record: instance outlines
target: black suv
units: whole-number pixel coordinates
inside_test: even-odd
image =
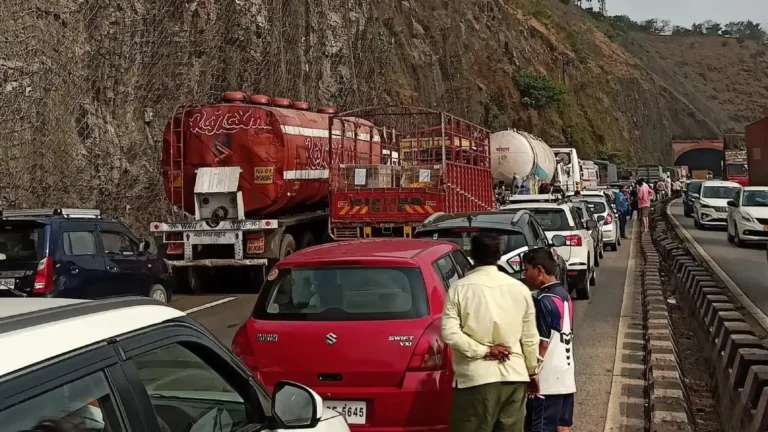
[[[148,250],[150,243],[146,240],[140,242],[122,223],[102,219],[99,210],[54,209],[50,210],[25,210],[5,211],[0,213],[0,297],[28,296],[85,299],[135,295],[151,297],[164,302],[169,302],[173,291],[173,281],[168,263]]]
[[[555,236],[551,244],[536,218],[527,209],[513,213],[493,211],[472,213],[442,214],[437,214],[427,219],[414,234],[413,238],[426,238],[453,242],[465,251],[469,250],[471,236],[479,232],[494,232],[500,236],[503,242],[502,257],[498,264],[499,268],[517,279],[521,278],[522,272],[521,257],[526,251],[536,248],[549,248],[555,256],[558,263],[559,271],[558,277],[567,289],[567,269],[565,260],[557,254],[555,247],[565,245],[565,238],[561,236]]]

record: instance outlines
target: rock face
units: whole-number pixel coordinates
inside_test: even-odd
[[[572,144],[585,156],[640,162],[671,162],[670,137],[718,137],[724,119],[701,110],[653,68],[607,37],[583,11],[556,0],[132,0],[5,0],[0,13],[0,198],[5,206],[76,206],[100,208],[141,230],[168,211],[162,189],[159,158],[161,133],[167,119],[184,104],[213,102],[223,90],[238,90],[306,100],[314,104],[352,108],[388,104],[409,104],[449,111],[494,130],[517,127],[539,135],[551,144]],[[515,84],[516,73],[525,70],[548,76],[567,90],[561,106],[540,111],[525,108]]]

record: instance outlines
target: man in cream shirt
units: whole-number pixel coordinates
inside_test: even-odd
[[[524,284],[499,271],[496,265],[501,256],[500,238],[494,234],[480,233],[472,237],[470,254],[477,267],[450,287],[442,318],[442,333],[444,341],[453,348],[453,363],[455,374],[450,430],[454,432],[523,432],[528,393],[538,393],[537,369],[539,337],[536,326],[535,309],[530,291]]]

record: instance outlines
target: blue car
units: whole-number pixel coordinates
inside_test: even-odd
[[[695,202],[699,197],[703,181],[699,180],[691,180],[686,186],[683,199],[684,215],[687,217],[693,217],[693,207]]]
[[[0,297],[54,297],[80,299],[93,299],[120,296],[148,296],[167,303],[171,298],[173,290],[173,280],[169,265],[165,260],[150,252],[148,241],[140,241],[120,222],[103,219],[98,210],[55,209],[51,210],[27,210],[3,211],[0,220]]]

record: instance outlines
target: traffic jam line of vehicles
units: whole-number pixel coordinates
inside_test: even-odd
[[[440,337],[440,318],[447,289],[474,267],[466,254],[472,235],[485,231],[497,232],[505,243],[499,269],[520,279],[522,254],[533,248],[549,248],[560,264],[560,276],[577,298],[590,299],[605,246],[620,247],[612,190],[584,191],[581,198],[531,194],[542,182],[555,183],[569,194],[580,188],[582,163],[574,149],[551,149],[534,136],[516,131],[494,133],[448,114],[415,108],[377,108],[340,114],[330,107],[313,113],[305,103],[228,91],[220,104],[179,108],[167,126],[163,144],[163,168],[166,195],[179,220],[150,223],[150,231],[158,236],[158,255],[149,252],[151,241],[140,241],[122,225],[102,219],[96,212],[61,210],[3,214],[2,243],[12,247],[0,257],[0,292],[7,295],[87,298],[131,294],[169,301],[176,283],[198,292],[237,282],[259,292],[251,315],[235,334],[231,350],[254,376],[244,373],[205,331],[169,306],[131,306],[132,300],[75,303],[59,308],[42,303],[5,303],[10,309],[0,316],[0,335],[4,318],[27,312],[28,307],[56,332],[76,322],[101,328],[78,346],[67,346],[9,369],[0,369],[0,383],[9,373],[25,375],[32,360],[58,359],[63,353],[95,346],[117,369],[91,370],[97,380],[109,376],[104,391],[139,393],[118,415],[136,415],[152,425],[137,430],[186,430],[202,421],[226,421],[239,426],[261,422],[269,426],[344,431],[331,413],[340,412],[352,430],[447,430],[452,382],[451,353]],[[175,373],[187,380],[190,373],[214,389],[173,388]],[[111,333],[91,319],[108,310],[113,318],[124,312]],[[11,350],[17,328],[11,323],[0,345]],[[494,195],[494,180],[505,186],[501,206]],[[204,392],[209,405],[188,402],[195,392]],[[146,377],[136,356],[148,357]],[[143,311],[144,318],[132,324],[127,317]],[[169,360],[178,361],[190,370],[175,370]],[[263,385],[274,392],[272,407]],[[287,400],[306,401],[293,409]],[[158,418],[144,416],[154,406]]]

